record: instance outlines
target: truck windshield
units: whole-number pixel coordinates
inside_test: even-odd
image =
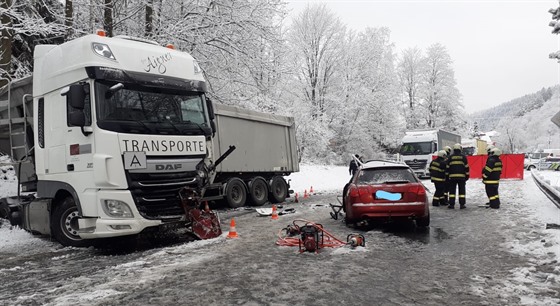
[[[203,134],[208,135],[212,132],[206,120],[203,93],[182,91],[170,89],[147,87],[135,84],[121,83],[125,86],[115,86],[118,82],[97,81],[95,86],[96,94],[96,114],[99,128],[120,132],[150,134],[176,134],[180,135],[187,134]]]
[[[418,155],[431,154],[432,152],[432,143],[430,142],[419,142],[415,143],[405,143],[401,146],[400,153],[402,155]]]

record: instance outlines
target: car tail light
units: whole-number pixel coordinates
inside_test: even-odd
[[[356,203],[372,203],[374,198],[373,197],[374,189],[370,186],[360,186],[352,185],[349,189],[349,194],[350,202],[351,204]]]
[[[416,201],[424,201],[426,196],[426,191],[423,185],[416,184],[409,187],[408,192],[412,194],[416,194]]]

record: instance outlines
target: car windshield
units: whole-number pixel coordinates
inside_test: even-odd
[[[100,81],[96,81],[96,102],[98,123],[100,127],[120,132],[179,134],[209,133],[210,129],[206,121],[203,93],[182,91],[162,88],[147,87],[134,84]]]
[[[406,143],[401,146],[400,153],[402,155],[421,155],[428,154],[432,153],[432,143],[430,142],[419,142],[415,143]]]
[[[400,168],[382,168],[362,169],[359,174],[357,180],[357,184],[380,184],[403,183],[408,183],[417,182],[416,178],[413,173],[410,169],[406,168],[398,167]]]

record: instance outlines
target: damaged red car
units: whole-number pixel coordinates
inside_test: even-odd
[[[376,161],[367,162],[358,170],[344,189],[343,205],[346,215],[346,224],[366,225],[372,221],[387,222],[401,220],[415,220],[418,227],[427,227],[430,223],[429,203],[425,187],[416,176],[408,165],[389,161]]]

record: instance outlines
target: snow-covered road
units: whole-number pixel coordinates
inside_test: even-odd
[[[223,237],[206,241],[172,244],[128,252],[87,249],[62,248],[57,243],[34,237],[20,230],[10,230],[5,223],[0,229],[0,300],[9,305],[158,305],[162,304],[273,305],[334,305],[343,304],[366,305],[380,304],[387,305],[507,305],[556,305],[560,303],[559,230],[546,229],[546,223],[560,223],[560,211],[542,194],[529,175],[523,181],[503,181],[500,187],[503,209],[493,210],[476,207],[486,201],[481,180],[470,180],[467,184],[467,210],[432,208],[432,224],[428,231],[418,230],[412,225],[381,227],[362,233],[366,238],[366,247],[353,250],[348,248],[324,249],[318,254],[298,254],[297,247],[280,247],[275,244],[277,232],[295,219],[302,218],[323,224],[327,230],[342,240],[356,230],[330,218],[328,203],[335,203],[339,188],[328,184],[344,183],[348,178],[345,167],[302,167],[302,172],[292,177],[292,185],[300,194],[300,203],[286,203],[284,208],[293,207],[297,212],[274,221],[250,211],[237,211],[237,228],[240,238],[230,240]],[[228,231],[231,212],[222,212],[224,232]],[[301,194],[312,186],[318,193],[305,200]],[[430,189],[431,183],[424,181]]]

